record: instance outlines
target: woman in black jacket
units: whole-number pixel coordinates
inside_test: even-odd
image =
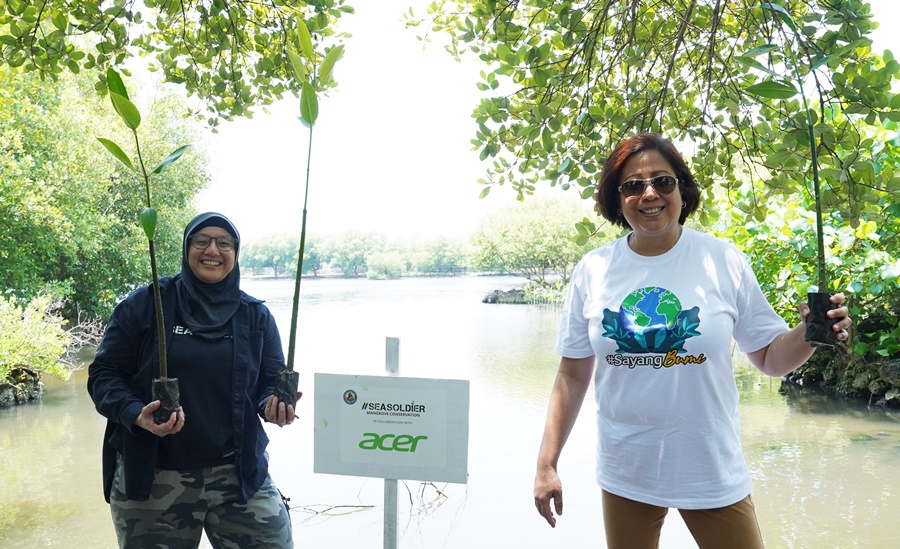
[[[110,505],[120,547],[198,547],[203,529],[214,547],[229,546],[279,548],[293,548],[290,518],[282,497],[270,478],[265,450],[268,440],[260,418],[283,427],[293,422],[294,410],[273,396],[277,375],[285,366],[280,337],[274,320],[265,304],[240,290],[239,232],[225,216],[212,212],[198,215],[185,227],[181,274],[159,280],[165,322],[169,377],[179,378],[181,408],[164,423],[155,424],[153,414],[161,402],[151,400],[151,380],[158,376],[158,351],[152,286],[139,288],[116,307],[89,371],[88,390],[98,411],[108,419],[103,445],[104,494]]]

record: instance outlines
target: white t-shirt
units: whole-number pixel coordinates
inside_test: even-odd
[[[686,228],[675,246],[662,256],[646,257],[633,253],[624,237],[586,254],[573,271],[561,321],[555,352],[570,359],[596,356],[595,392],[598,428],[597,481],[603,489],[626,498],[659,506],[687,509],[710,509],[730,505],[749,495],[752,485],[740,445],[738,399],[731,357],[733,339],[744,353],[760,350],[789,327],[766,300],[745,257],[729,243]]]

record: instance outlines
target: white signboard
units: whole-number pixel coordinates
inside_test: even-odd
[[[314,472],[395,479],[467,483],[469,381],[379,376],[359,376],[316,373],[314,382],[315,402]]]

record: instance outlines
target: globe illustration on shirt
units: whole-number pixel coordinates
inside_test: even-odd
[[[678,315],[681,311],[681,304],[676,295],[666,289],[657,287],[645,287],[632,292],[623,300],[619,314],[622,327],[632,334],[645,332],[649,330],[673,329]]]
[[[633,291],[624,298],[618,311],[604,309],[603,313],[602,326],[605,330],[602,336],[617,342],[616,354],[663,354],[673,351],[680,354],[686,353],[684,345],[688,339],[701,335],[700,330],[699,306],[682,311],[682,302],[673,292],[661,287],[644,287]]]

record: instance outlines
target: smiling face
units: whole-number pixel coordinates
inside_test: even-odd
[[[669,247],[677,240],[681,230],[679,222],[683,204],[680,183],[671,194],[661,194],[652,185],[646,184],[642,195],[625,198],[620,193],[619,204],[622,214],[635,233],[635,239],[648,249]],[[623,182],[635,179],[648,179],[663,175],[677,177],[675,170],[660,152],[652,149],[633,154],[623,165],[619,181]]]
[[[188,265],[195,276],[202,281],[211,284],[222,281],[231,271],[234,267],[236,254],[236,248],[226,252],[221,252],[213,239],[206,249],[200,250],[194,247],[192,243],[188,242]],[[214,239],[221,236],[230,236],[229,232],[219,227],[210,226],[201,229],[194,234],[204,234]]]

